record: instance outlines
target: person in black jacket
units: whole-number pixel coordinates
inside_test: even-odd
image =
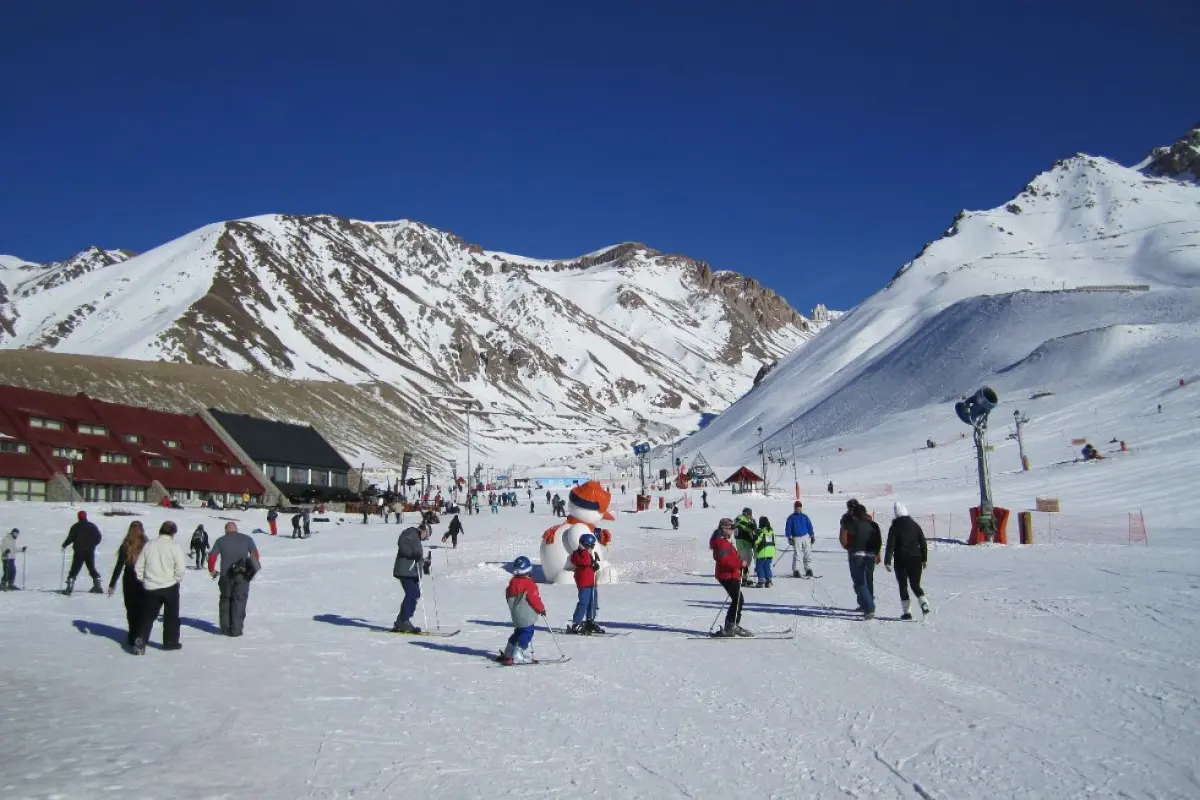
[[[69,546],[73,546],[73,556],[65,587],[64,594],[71,594],[74,583],[82,567],[86,565],[93,582],[91,593],[104,593],[100,581],[100,575],[95,565],[95,551],[101,542],[102,536],[96,525],[88,520],[86,511],[80,510],[77,515],[77,522],[73,524],[62,546],[64,550]]]
[[[444,543],[447,539],[451,540],[453,548],[456,549],[458,536],[463,532],[463,527],[458,515],[456,513],[450,522],[446,533],[442,536],[441,541]]]
[[[857,502],[843,520],[839,536],[842,545],[849,553],[849,567],[860,610],[864,613],[864,619],[873,619],[875,615],[873,580],[874,566],[881,562],[882,536],[880,528],[869,516],[865,507]]]
[[[198,525],[191,538],[190,542],[191,552],[195,560],[195,570],[201,570],[210,546],[209,536],[202,525]]]
[[[922,572],[927,563],[927,544],[922,528],[909,514],[905,506],[898,502],[894,506],[895,517],[889,529],[884,558],[885,566],[890,573],[895,562],[895,575],[899,584],[903,620],[911,620],[909,589],[910,584],[924,614],[928,616],[931,610],[921,586]]]
[[[137,559],[148,540],[141,522],[135,520],[130,525],[126,536],[117,552],[116,564],[111,577],[108,589],[109,598],[113,595],[118,578],[122,579],[123,598],[126,611],[128,629],[126,646],[132,649],[142,620],[145,604],[145,590],[134,569]]]

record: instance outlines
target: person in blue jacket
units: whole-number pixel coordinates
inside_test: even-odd
[[[814,530],[810,519],[803,511],[803,504],[797,500],[794,505],[794,512],[786,519],[785,534],[789,546],[793,548],[792,567],[794,577],[802,577],[800,570],[800,564],[802,559],[804,571],[803,577],[812,578],[813,574],[811,567],[811,550],[815,539]]]

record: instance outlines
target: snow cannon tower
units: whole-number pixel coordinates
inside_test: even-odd
[[[570,554],[578,549],[580,536],[587,533],[594,533],[598,540],[596,551],[602,566],[597,575],[597,583],[615,583],[618,575],[609,558],[611,541],[611,533],[597,527],[602,521],[615,519],[609,510],[611,495],[601,484],[595,481],[572,487],[568,497],[566,522],[544,531],[540,551],[541,561],[545,582],[550,583],[568,583],[573,580],[572,567],[568,561]]]
[[[960,420],[973,428],[981,500],[980,505],[969,510],[972,523],[969,544],[992,543],[1007,544],[1006,525],[1010,513],[1008,509],[994,507],[992,500],[986,438],[988,417],[991,411],[999,402],[997,393],[989,387],[982,387],[975,394],[956,403],[955,411]]]

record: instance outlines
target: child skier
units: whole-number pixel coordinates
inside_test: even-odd
[[[200,570],[207,555],[209,548],[209,539],[207,533],[202,525],[198,525],[191,538],[190,543],[191,551],[195,560],[195,569]]]
[[[512,616],[514,630],[499,658],[500,663],[507,665],[536,663],[531,654],[531,647],[537,618],[547,613],[536,584],[531,577],[532,563],[526,556],[519,556],[514,561],[512,567],[513,576],[506,589],[506,600]]]
[[[776,554],[775,535],[768,518],[763,516],[759,519],[755,542],[755,571],[757,579],[756,588],[771,588],[773,576],[772,572],[773,560]]]
[[[580,538],[580,546],[569,556],[569,561],[572,565],[578,593],[578,600],[572,623],[567,629],[567,633],[588,635],[607,633],[594,622],[598,609],[598,598],[596,586],[596,575],[600,567],[600,560],[594,550],[597,540],[593,533],[585,533]]]
[[[679,530],[678,503],[672,505],[670,518],[673,530]]]

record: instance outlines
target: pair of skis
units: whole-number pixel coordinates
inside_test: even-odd
[[[773,641],[791,639],[795,638],[792,627],[779,629],[767,629],[754,633],[754,635],[749,637],[739,636],[717,636],[712,633],[705,635],[688,636],[687,638],[693,640],[729,640],[752,641],[756,640],[763,641]]]

